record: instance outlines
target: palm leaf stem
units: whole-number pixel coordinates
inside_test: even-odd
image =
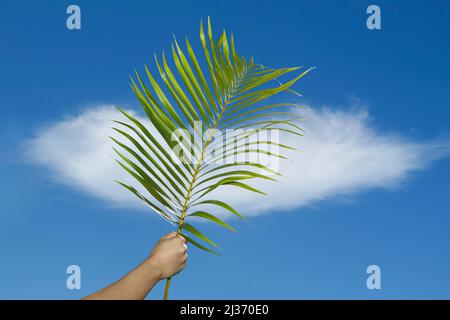
[[[212,140],[208,139],[203,146],[202,151],[197,164],[194,170],[192,178],[187,191],[181,214],[180,219],[178,224],[177,235],[181,235],[182,227],[184,221],[192,192],[195,186],[198,174],[201,168],[205,153],[208,147]],[[249,69],[245,69],[243,73],[235,83],[232,87],[231,92],[226,98],[220,112],[217,117],[214,121],[213,130],[217,128],[222,117],[227,107],[229,102],[232,98],[235,92],[235,88],[239,85],[242,79],[248,70]],[[171,277],[167,278],[164,293],[164,300],[168,300],[169,288],[170,290]]]

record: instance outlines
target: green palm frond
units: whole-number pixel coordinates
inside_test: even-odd
[[[178,231],[192,244],[203,250],[216,253],[211,247],[219,247],[192,224],[192,218],[200,218],[217,224],[230,230],[236,231],[211,212],[223,210],[244,219],[236,209],[221,200],[208,198],[211,192],[223,186],[232,186],[239,189],[259,193],[263,192],[247,184],[247,180],[259,179],[274,180],[279,173],[255,161],[239,161],[218,165],[214,161],[251,153],[286,158],[282,155],[270,152],[258,146],[274,144],[289,151],[292,147],[265,139],[249,142],[249,137],[259,130],[278,130],[284,133],[302,136],[303,131],[298,125],[298,116],[290,110],[301,106],[290,102],[271,102],[272,97],[284,91],[296,92],[290,88],[312,69],[306,69],[283,83],[277,78],[299,72],[300,67],[273,69],[254,63],[253,58],[247,59],[237,54],[233,34],[229,38],[224,30],[218,40],[214,40],[209,17],[205,31],[202,22],[200,26],[201,53],[195,52],[189,41],[185,40],[186,50],[175,39],[170,52],[175,66],[169,66],[168,59],[164,53],[159,57],[155,55],[156,73],[145,67],[145,81],[138,72],[131,79],[131,87],[151,124],[151,129],[125,110],[118,108],[128,121],[115,121],[114,130],[122,139],[112,138],[119,148],[115,149],[118,164],[137,181],[146,194],[123,182],[118,182],[146,204],[156,213],[177,227]],[[248,132],[240,132],[224,143],[221,152],[215,153],[215,145],[221,144],[208,135],[202,142],[194,138],[195,134],[185,138],[174,139],[173,133],[180,129],[195,133],[196,123],[201,123],[200,136],[204,135],[212,130],[237,130],[252,129]],[[210,211],[206,212],[204,207],[210,207]],[[181,148],[182,152],[172,152]]]

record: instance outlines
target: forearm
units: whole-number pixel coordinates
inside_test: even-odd
[[[141,300],[145,298],[150,291],[156,284],[160,280],[171,277],[177,274],[185,267],[187,259],[187,252],[186,240],[175,232],[171,232],[160,239],[153,249],[149,257],[133,270],[121,279],[113,284],[103,289],[84,298],[86,300]]]
[[[89,300],[141,300],[145,298],[151,289],[155,286],[158,281],[162,279],[160,268],[155,264],[151,258],[148,258],[120,280],[109,286],[84,298],[84,299]]]

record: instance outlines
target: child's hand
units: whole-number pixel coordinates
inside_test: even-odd
[[[153,250],[148,259],[151,264],[156,268],[161,279],[172,277],[181,271],[186,266],[187,256],[187,251],[186,240],[181,236],[176,234],[176,232],[171,232],[160,239],[153,249]]]

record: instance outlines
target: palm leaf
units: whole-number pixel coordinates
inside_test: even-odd
[[[261,130],[278,130],[283,133],[301,136],[303,132],[298,123],[299,117],[288,109],[301,107],[294,102],[266,102],[282,92],[293,92],[298,95],[291,87],[312,69],[305,69],[283,83],[278,78],[295,73],[302,67],[292,67],[275,69],[254,63],[253,58],[246,59],[237,53],[234,36],[228,37],[225,31],[215,40],[209,17],[205,28],[201,21],[200,30],[201,51],[195,52],[187,38],[184,50],[175,38],[171,48],[172,67],[163,52],[159,58],[155,53],[155,72],[146,66],[144,78],[137,71],[131,79],[131,87],[143,109],[150,125],[139,120],[123,109],[118,108],[128,121],[114,121],[114,131],[120,137],[112,137],[118,148],[114,149],[119,158],[118,163],[134,180],[143,192],[124,182],[118,182],[159,215],[177,227],[180,234],[197,247],[208,252],[215,252],[197,241],[203,241],[212,246],[218,246],[195,227],[184,220],[190,216],[205,219],[231,230],[236,231],[213,214],[200,210],[191,213],[193,207],[210,205],[244,219],[242,215],[229,204],[219,199],[205,199],[206,195],[223,186],[239,188],[251,192],[264,193],[243,181],[255,179],[274,180],[273,176],[281,174],[255,161],[236,161],[232,163],[215,163],[220,159],[226,159],[240,155],[264,155],[286,159],[282,154],[260,149],[261,145],[274,146],[287,150],[294,149],[289,146],[266,139],[249,140]],[[246,130],[232,137],[231,141],[217,141],[211,130],[224,129]],[[181,128],[190,134],[184,136],[173,136]],[[217,145],[222,145],[222,151],[216,154],[214,150]],[[200,141],[194,137],[197,133],[201,137]],[[187,236],[183,231],[189,232],[191,236]]]

